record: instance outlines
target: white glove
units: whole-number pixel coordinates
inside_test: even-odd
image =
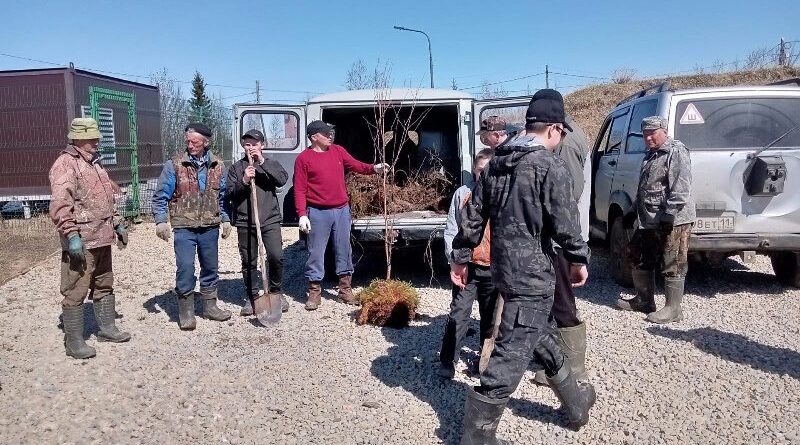
[[[222,222],[221,227],[221,238],[226,239],[230,236],[232,228],[230,222]]]
[[[382,163],[378,164],[374,164],[373,167],[376,174],[382,174],[385,169],[386,171],[389,167],[389,165],[385,163]]]
[[[156,226],[156,233],[158,237],[165,241],[169,240],[171,236],[171,229],[168,223],[158,223]]]
[[[306,216],[301,216],[299,220],[299,224],[298,224],[300,232],[309,233],[311,229],[311,224],[309,218]]]

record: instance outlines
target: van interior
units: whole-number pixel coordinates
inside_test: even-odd
[[[457,187],[461,182],[461,162],[459,152],[459,115],[457,105],[418,106],[389,107],[385,112],[383,132],[393,131],[399,133],[405,129],[398,123],[412,122],[410,130],[416,131],[416,135],[403,138],[398,134],[394,136],[387,145],[387,159],[398,158],[395,167],[395,179],[400,187],[417,175],[433,170],[443,173]],[[376,163],[378,158],[374,140],[376,132],[376,109],[372,107],[337,107],[322,109],[322,120],[335,126],[335,143],[346,148],[351,155],[362,162]],[[406,139],[404,143],[400,144],[402,139]]]

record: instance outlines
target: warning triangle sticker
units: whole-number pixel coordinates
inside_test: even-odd
[[[683,125],[704,124],[705,122],[702,116],[694,104],[690,103],[687,107],[680,119],[679,123]]]

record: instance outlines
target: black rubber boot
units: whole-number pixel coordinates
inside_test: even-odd
[[[250,316],[254,314],[252,303],[248,297],[245,301],[245,302],[240,311],[240,316]]]
[[[574,376],[566,359],[556,375],[552,377],[548,377],[548,382],[560,401],[568,416],[568,427],[576,432],[587,423],[589,419],[589,411],[596,401],[596,394],[593,386],[589,383],[578,384]]]
[[[95,318],[99,328],[97,335],[97,340],[101,342],[114,342],[118,343],[130,341],[131,337],[129,333],[120,331],[115,324],[116,313],[115,308],[115,298],[114,294],[109,294],[100,299],[93,302]]]
[[[623,310],[640,312],[648,314],[656,310],[654,297],[655,291],[655,275],[654,271],[634,269],[632,272],[633,281],[636,295],[633,299],[626,300],[622,299],[618,299],[616,304],[617,308]]]
[[[462,445],[510,445],[510,442],[496,438],[496,432],[505,407],[508,404],[509,398],[499,399],[492,399],[478,393],[473,390],[468,390],[464,411],[464,426],[460,443]]]
[[[666,303],[665,307],[660,310],[649,313],[647,317],[648,321],[661,324],[679,321],[683,319],[681,304],[684,292],[685,278],[664,278],[664,288]]]
[[[86,344],[83,336],[84,332],[84,312],[83,305],[76,307],[62,307],[62,319],[65,336],[64,339],[66,354],[74,358],[81,359],[87,359],[96,356],[96,350]]]
[[[178,308],[179,328],[182,330],[194,330],[196,327],[196,323],[194,301],[194,292],[192,291],[184,295],[178,295]]]
[[[200,291],[202,295],[204,304],[203,314],[205,318],[216,321],[228,321],[231,317],[231,312],[226,310],[221,309],[217,306],[218,294],[216,288],[201,288]]]

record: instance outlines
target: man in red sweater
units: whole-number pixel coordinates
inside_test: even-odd
[[[307,244],[309,252],[305,275],[309,282],[308,298],[305,306],[306,310],[316,310],[321,303],[321,282],[324,276],[324,262],[325,252],[329,239],[333,237],[336,271],[339,278],[339,299],[348,304],[359,304],[351,290],[351,279],[353,270],[350,240],[351,215],[344,177],[346,172],[352,171],[362,174],[382,174],[387,164],[367,164],[354,159],[343,147],[333,144],[332,133],[333,127],[321,121],[313,121],[307,127],[307,135],[312,145],[299,155],[295,162],[294,171],[294,197],[300,230],[308,234]]]

